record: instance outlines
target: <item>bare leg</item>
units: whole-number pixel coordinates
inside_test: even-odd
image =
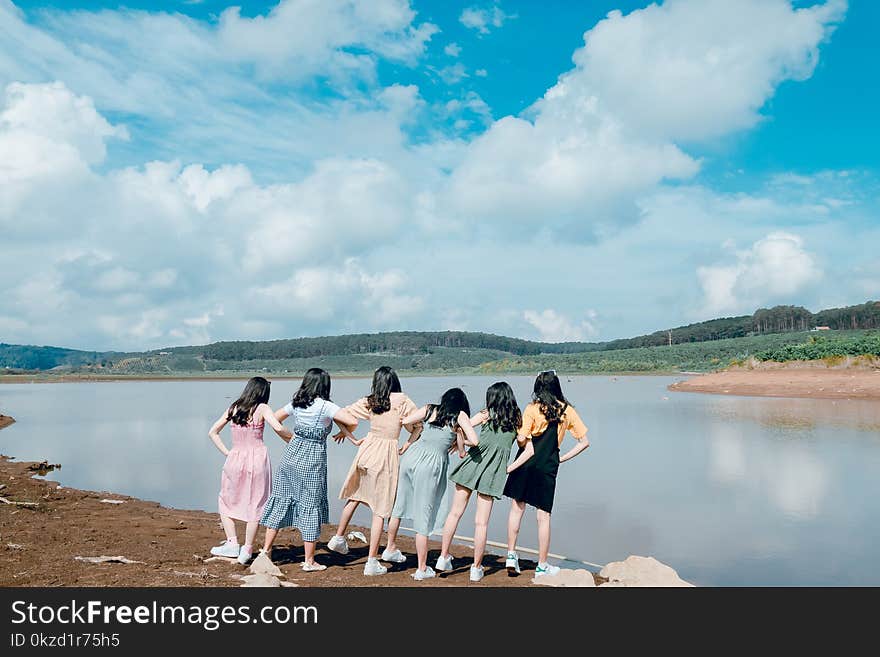
[[[316,546],[316,541],[304,541],[305,555],[305,563],[311,564],[315,563],[314,557]]]
[[[384,527],[384,518],[374,513],[372,517],[372,522],[369,543],[369,552],[368,556],[373,558],[378,557],[381,537]]]
[[[428,537],[421,534],[416,534],[416,539],[415,537],[418,561],[418,569],[424,571],[427,567],[428,545]]]
[[[539,563],[543,563],[547,561],[549,551],[551,532],[551,514],[538,508],[537,513],[538,536],[539,548]]]
[[[388,538],[386,548],[392,552],[397,549],[396,540],[401,522],[400,518],[393,517],[389,519],[388,528]]]
[[[508,521],[508,551],[513,552],[516,550],[516,545],[523,515],[524,514],[526,505],[524,501],[517,500],[513,500],[511,506]]]
[[[254,521],[246,524],[245,542],[244,545],[247,548],[252,550],[259,524],[258,522]]]
[[[480,566],[484,555],[487,538],[487,528],[494,501],[493,497],[478,493],[476,510],[474,540],[474,566]]]
[[[360,501],[352,500],[348,500],[344,506],[341,515],[336,534],[337,536],[344,537],[346,531],[355,511],[360,503]]]
[[[263,551],[270,555],[271,553],[272,546],[277,535],[279,530],[271,528],[266,528]]]
[[[220,519],[226,535],[228,541],[238,543],[236,529],[234,520],[226,515],[220,514]]]
[[[443,531],[441,553],[442,558],[448,556],[453,537],[462,516],[467,506],[472,491],[456,483],[452,505],[445,522]]]

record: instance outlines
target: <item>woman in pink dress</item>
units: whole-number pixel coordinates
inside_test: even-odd
[[[212,555],[237,558],[240,564],[246,564],[253,556],[253,544],[260,519],[271,489],[271,466],[266,446],[263,442],[263,432],[266,421],[270,424],[278,435],[288,441],[293,434],[278,421],[268,403],[270,395],[270,384],[264,377],[253,377],[248,382],[241,395],[212,426],[209,435],[216,446],[226,457],[221,476],[221,488],[218,501],[220,517],[227,537],[224,543],[211,549]],[[232,421],[232,450],[227,449],[220,437],[219,432]],[[239,547],[234,520],[244,521],[246,525],[245,542]]]

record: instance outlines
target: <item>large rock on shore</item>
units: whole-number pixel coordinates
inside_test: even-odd
[[[546,575],[532,579],[532,583],[538,585],[561,587],[594,587],[596,586],[593,574],[589,571],[585,569],[562,569],[557,575]]]
[[[609,581],[599,586],[650,587],[692,587],[693,585],[681,579],[675,570],[653,558],[632,555],[622,562],[612,562],[603,567],[599,574]]]

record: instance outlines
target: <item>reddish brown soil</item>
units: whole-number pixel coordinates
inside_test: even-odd
[[[880,369],[831,369],[817,368],[791,369],[781,368],[777,369],[733,369],[699,376],[670,385],[669,389],[675,391],[755,396],[842,399],[865,399],[880,400]]]
[[[235,563],[203,561],[210,556],[208,550],[224,538],[217,514],[168,508],[156,503],[110,493],[85,491],[59,486],[57,482],[33,478],[35,464],[15,461],[0,455],[0,496],[9,501],[38,503],[35,507],[0,504],[0,586],[240,586],[234,576],[247,573],[245,568]],[[271,557],[286,575],[286,579],[301,586],[467,586],[471,552],[466,546],[453,546],[457,568],[452,573],[417,584],[409,577],[416,567],[414,539],[402,536],[398,545],[407,557],[406,564],[391,564],[387,576],[365,578],[362,573],[367,551],[366,545],[354,544],[346,557],[328,551],[325,545],[336,529],[328,524],[322,533],[316,559],[329,566],[324,572],[302,573],[303,548],[297,532],[282,530]],[[508,577],[501,557],[486,555],[486,578],[478,586],[530,586],[535,563],[523,560],[521,577]],[[75,556],[124,556],[141,564],[108,563],[90,564],[75,560]],[[432,542],[429,560],[436,560],[440,545]],[[124,500],[123,504],[101,503],[104,498]]]

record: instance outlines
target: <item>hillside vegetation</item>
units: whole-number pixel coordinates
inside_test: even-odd
[[[880,301],[814,313],[793,305],[757,310],[753,315],[712,320],[627,339],[598,343],[545,343],[476,332],[394,332],[265,341],[234,341],[133,353],[90,352],[59,348],[0,344],[0,366],[8,370],[107,375],[207,375],[267,372],[279,374],[298,374],[315,365],[337,373],[366,373],[385,363],[403,373],[488,372],[529,372],[541,369],[556,369],[562,372],[647,372],[708,371],[750,358],[761,360],[809,359],[851,355],[876,354],[880,323]],[[808,331],[818,325],[835,329],[819,333]]]

